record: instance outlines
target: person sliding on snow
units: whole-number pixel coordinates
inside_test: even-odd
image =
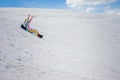
[[[33,16],[29,16],[31,15],[29,13],[28,18],[26,18],[24,22],[21,26],[21,28],[22,28],[27,31],[32,33],[36,33],[34,34],[41,38],[44,36],[42,35],[35,29],[30,28],[30,26],[29,26],[33,18]]]

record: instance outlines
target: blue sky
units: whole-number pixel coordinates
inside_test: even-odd
[[[117,12],[115,11],[119,12],[120,10],[120,0],[1,0],[0,3],[0,7],[18,7],[33,8],[45,8],[60,9],[71,9],[80,11],[95,12],[103,12],[107,11],[112,12],[110,11]]]
[[[33,8],[31,7],[36,8],[66,8],[66,0],[1,0],[0,3],[0,7],[27,7],[30,8],[28,7]]]

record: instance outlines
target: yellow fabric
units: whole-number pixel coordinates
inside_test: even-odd
[[[34,35],[38,35],[40,33],[35,29],[30,29],[29,32],[34,33],[36,34]]]

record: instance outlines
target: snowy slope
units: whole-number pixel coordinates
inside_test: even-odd
[[[120,80],[120,24],[120,16],[118,15],[102,14],[91,14],[74,12],[70,11],[58,10],[36,9],[20,9],[15,8],[13,9],[1,8],[0,11],[0,80]],[[29,13],[35,16],[36,16],[33,20],[31,24],[31,27],[38,29],[40,33],[45,35],[44,39],[41,39],[21,29],[20,28],[21,23],[22,23]]]

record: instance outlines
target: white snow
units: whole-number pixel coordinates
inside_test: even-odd
[[[80,13],[76,12],[60,10],[39,9],[17,8],[0,8],[0,80],[120,80],[120,15],[100,14]],[[36,28],[40,33],[44,35],[44,39],[41,39],[21,29],[20,26],[29,13],[34,16],[36,16],[33,20],[31,24],[31,27]]]

